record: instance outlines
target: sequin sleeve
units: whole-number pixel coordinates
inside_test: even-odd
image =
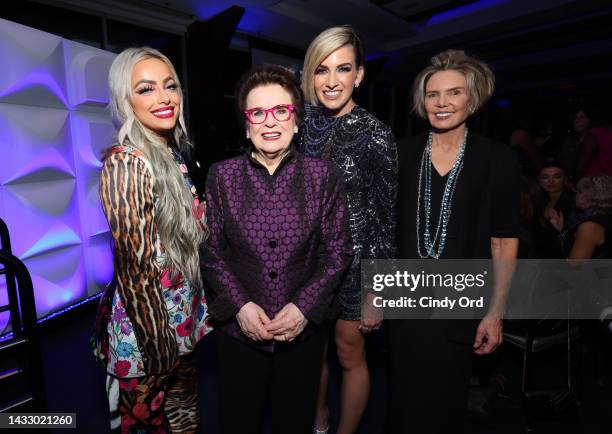
[[[371,187],[368,191],[369,195],[367,200],[365,232],[362,258],[373,258],[380,259],[393,258],[395,254],[396,208],[398,175],[397,148],[395,138],[389,127],[377,121],[374,127],[368,145],[368,151],[371,174]]]
[[[224,219],[222,191],[222,183],[217,175],[216,164],[209,169],[206,185],[206,205],[207,209],[206,219],[209,231],[208,239],[201,247],[200,256],[202,275],[205,281],[205,293],[209,310],[214,317],[221,321],[227,321],[237,314],[240,308],[250,300],[240,281],[235,275],[224,257],[224,253],[227,249],[227,243],[224,234]]]
[[[117,289],[132,323],[139,346],[144,355],[143,359],[145,370],[149,375],[167,372],[174,366],[178,356],[178,350],[175,334],[169,323],[168,313],[162,294],[159,266],[156,261],[156,236],[155,213],[152,176],[147,164],[141,158],[126,152],[117,152],[106,158],[102,170],[99,186],[99,193],[103,210],[107,218],[114,242],[114,261],[117,280]]]

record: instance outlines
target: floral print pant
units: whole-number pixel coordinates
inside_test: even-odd
[[[111,432],[125,434],[145,434],[184,433],[196,431],[199,417],[197,372],[193,365],[194,355],[181,356],[178,364],[170,373],[162,375],[133,378],[120,378],[107,374],[107,388],[111,417]]]

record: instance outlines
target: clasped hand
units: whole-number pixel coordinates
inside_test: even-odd
[[[282,308],[271,321],[262,308],[253,302],[244,304],[236,316],[239,325],[243,333],[249,338],[256,341],[263,341],[273,339],[279,341],[292,341],[302,332],[307,325],[308,321],[296,305],[290,302]]]

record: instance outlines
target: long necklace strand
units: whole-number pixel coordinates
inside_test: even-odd
[[[441,203],[438,221],[433,239],[430,232],[431,212],[432,142],[433,144],[433,135],[431,131],[429,132],[428,141],[422,155],[418,180],[417,210],[416,215],[417,249],[420,258],[433,258],[438,259],[443,253],[446,241],[448,225],[452,212],[452,202],[457,180],[462,168],[467,139],[468,131],[466,127],[462,144],[456,157],[451,170],[448,175]],[[422,240],[421,239],[421,198],[423,195],[424,226]],[[421,242],[423,245],[425,252],[421,251]]]

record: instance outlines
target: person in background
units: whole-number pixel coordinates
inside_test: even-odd
[[[541,162],[551,159],[557,160],[559,156],[560,148],[565,132],[564,125],[557,118],[548,111],[547,111],[535,117],[534,126],[534,141],[539,153]]]
[[[563,257],[561,246],[558,240],[558,230],[551,224],[551,220],[556,218],[557,213],[562,213],[567,220],[575,213],[575,194],[569,187],[565,170],[554,160],[547,160],[538,175],[539,192],[535,199],[533,218],[530,224],[530,229],[533,242],[530,257],[542,259],[555,259]]]
[[[603,126],[590,130],[596,142],[596,149],[593,150],[592,156],[590,159],[585,156],[585,160],[589,161],[585,176],[591,177],[599,175],[605,175],[612,176],[612,113],[608,110]]]
[[[365,335],[380,325],[381,319],[373,315],[367,318],[362,315],[361,296],[361,258],[381,259],[393,258],[395,251],[396,197],[397,193],[397,152],[395,140],[390,128],[353,101],[353,93],[364,83],[364,49],[360,38],[351,26],[337,26],[323,31],[311,43],[305,55],[302,89],[308,103],[304,125],[299,135],[298,148],[303,154],[329,160],[340,169],[349,204],[351,234],[353,242],[354,259],[340,289],[341,313],[335,327],[335,339],[338,357],[342,370],[341,402],[338,434],[351,434],[356,431],[368,400],[370,384],[365,352]],[[326,364],[322,375],[315,429],[317,433],[326,433],[329,427],[326,398],[328,372]]]
[[[192,353],[196,344],[211,328],[207,320],[207,306],[201,287],[198,248],[206,233],[203,207],[199,205],[196,192],[191,183],[181,153],[189,149],[183,115],[183,98],[176,71],[166,56],[150,47],[126,49],[112,63],[109,75],[111,113],[117,129],[117,143],[106,150],[99,185],[100,200],[112,234],[114,250],[114,280],[101,297],[94,338],[95,352],[106,368],[112,432],[189,433],[196,432],[199,416],[197,372],[193,366]]]
[[[553,210],[550,222],[559,232],[559,238],[563,249],[564,257],[571,259],[612,259],[612,177],[605,175],[601,175],[591,178],[582,178],[577,184],[577,190],[575,198],[575,202],[578,212],[567,221],[562,211],[557,212]]]
[[[530,127],[528,122],[524,120],[519,120],[516,127],[512,132],[510,136],[509,143],[516,154],[519,162],[521,173],[526,176],[534,176],[536,175],[541,164],[541,158],[532,133],[530,131]]]
[[[596,148],[596,143],[594,138],[590,131],[591,129],[591,120],[586,109],[580,108],[575,112],[572,123],[572,128],[560,147],[559,154],[557,159],[560,165],[566,168],[569,180],[574,183],[583,176],[587,168],[588,160]]]
[[[488,312],[480,322],[470,320],[426,318],[388,321],[390,383],[389,434],[463,433],[473,353],[483,355],[492,353],[502,341],[502,319],[519,243],[520,227],[520,192],[519,169],[513,149],[469,131],[465,122],[489,100],[494,90],[494,75],[486,64],[457,50],[448,50],[432,57],[429,65],[418,74],[414,83],[414,111],[429,122],[430,131],[412,138],[408,145],[400,149],[398,211],[398,257],[408,259],[492,259],[495,276]]]
[[[211,314],[218,324],[217,337],[219,375],[220,433],[225,434],[262,434],[266,420],[270,421],[273,434],[311,434],[328,326],[324,324],[334,318],[336,295],[342,276],[352,259],[352,248],[348,226],[349,213],[341,178],[329,162],[301,155],[293,149],[292,140],[303,119],[303,98],[298,81],[292,73],[278,66],[267,66],[248,71],[237,84],[235,98],[240,117],[252,146],[241,156],[214,164],[209,171],[206,186],[207,212],[210,235],[201,251],[202,269]]]

